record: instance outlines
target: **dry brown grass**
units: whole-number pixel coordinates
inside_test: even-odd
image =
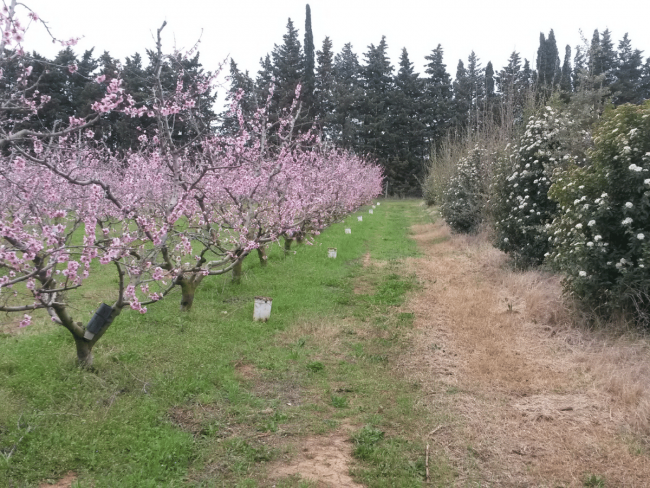
[[[460,474],[458,485],[478,481],[496,486],[581,486],[587,473],[605,477],[608,486],[650,486],[650,467],[645,449],[634,449],[624,434],[641,441],[647,438],[650,413],[650,360],[648,341],[637,335],[595,331],[573,325],[571,310],[563,304],[558,276],[538,271],[516,272],[506,266],[506,257],[490,245],[485,233],[475,236],[452,236],[443,223],[413,227],[414,236],[426,256],[408,261],[412,270],[424,284],[424,291],[412,297],[406,307],[416,312],[413,354],[406,358],[402,366],[409,375],[424,385],[426,406],[444,413],[451,419],[435,436],[437,449],[454,463]]]

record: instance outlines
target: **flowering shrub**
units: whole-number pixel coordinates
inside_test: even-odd
[[[571,160],[570,156],[563,156],[560,152],[562,148],[562,133],[566,131],[571,124],[567,117],[558,113],[550,107],[546,107],[541,115],[530,117],[526,129],[517,146],[510,148],[510,152],[503,158],[500,169],[497,173],[493,196],[493,208],[495,223],[496,246],[500,249],[516,258],[518,262],[524,266],[541,264],[549,248],[546,227],[556,215],[557,204],[548,198],[548,190],[551,184],[551,176],[554,169],[559,166],[561,160]]]
[[[448,224],[455,232],[464,233],[475,233],[483,219],[483,211],[486,201],[486,187],[484,179],[481,175],[481,166],[485,151],[476,146],[470,154],[459,161],[456,170],[443,194],[443,199],[440,210],[443,217]]]
[[[591,153],[592,165],[584,168],[574,167],[559,174],[548,194],[559,203],[561,210],[549,229],[554,250],[548,254],[549,261],[566,273],[565,285],[567,290],[605,312],[617,310],[635,310],[639,320],[648,324],[650,317],[650,227],[650,101],[641,106],[624,105],[606,112],[594,136],[595,149]]]

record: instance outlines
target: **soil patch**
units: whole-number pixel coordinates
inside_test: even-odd
[[[352,454],[352,446],[349,435],[338,432],[325,436],[304,437],[296,447],[298,451],[296,456],[281,465],[270,468],[272,478],[278,479],[298,476],[302,479],[316,482],[318,487],[347,488],[361,488],[362,485],[355,483],[349,475],[349,467],[353,461]]]
[[[70,471],[62,478],[54,483],[46,482],[40,484],[38,488],[70,488],[75,481],[77,480],[77,476],[75,472]]]
[[[616,340],[570,326],[571,318],[562,301],[559,277],[539,272],[515,272],[505,267],[506,257],[490,245],[485,236],[466,237],[453,235],[440,220],[437,224],[413,226],[412,233],[425,257],[408,259],[407,264],[423,284],[423,292],[413,295],[405,307],[415,312],[412,354],[403,358],[402,368],[423,386],[424,402],[432,411],[449,419],[433,438],[432,448],[452,462],[458,472],[457,485],[477,482],[491,486],[583,486],[584,480],[593,475],[602,476],[607,486],[647,486],[650,470],[646,450],[636,448],[624,434],[629,433],[637,440],[646,435],[641,418],[649,412],[650,398],[643,388],[650,384],[650,358],[645,347],[638,346],[632,351],[628,340]],[[633,379],[624,375],[633,370],[638,375]],[[628,393],[624,402],[620,397],[623,391]]]

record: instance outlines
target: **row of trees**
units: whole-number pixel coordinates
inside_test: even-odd
[[[287,241],[308,238],[381,193],[382,169],[346,151],[323,145],[316,132],[295,129],[300,120],[299,87],[289,108],[280,114],[269,108],[276,88],[270,84],[268,101],[252,112],[243,111],[244,92],[240,91],[233,98],[228,117],[237,122],[226,135],[213,131],[209,101],[214,97],[214,75],[193,69],[193,54],[164,55],[159,28],[156,48],[149,52],[151,65],[134,94],[127,88],[120,70],[101,73],[81,90],[89,95],[83,112],[45,126],[41,114],[52,101],[39,85],[47,74],[36,69],[43,61],[25,56],[19,47],[25,30],[17,14],[15,0],[0,20],[6,44],[0,55],[0,65],[15,68],[16,83],[6,83],[1,91],[0,154],[0,311],[23,314],[22,326],[30,325],[30,313],[41,308],[73,335],[80,363],[92,364],[92,348],[125,307],[146,313],[146,307],[166,297],[176,286],[181,288],[181,309],[190,310],[196,289],[205,277],[232,271],[235,282],[240,278],[242,260],[255,249],[265,265],[265,247],[284,236]],[[103,305],[86,325],[73,319],[75,293],[92,273],[105,273],[111,268],[117,279],[99,293],[111,299],[112,306]],[[111,131],[116,127],[125,132],[129,144]],[[71,74],[78,72],[78,64],[64,67]],[[59,68],[49,63],[50,72]],[[33,22],[39,18],[30,12]]]
[[[402,49],[398,66],[393,66],[388,56],[388,44],[384,36],[378,44],[370,44],[361,59],[347,43],[338,54],[333,52],[331,38],[325,37],[319,51],[314,52],[310,10],[308,5],[303,45],[294,23],[289,19],[282,44],[275,45],[271,53],[260,60],[260,68],[255,77],[239,68],[233,59],[229,65],[233,93],[244,87],[251,96],[245,105],[251,110],[266,99],[268,81],[273,77],[280,88],[274,95],[273,104],[279,111],[288,105],[289,95],[298,83],[303,82],[305,91],[303,111],[306,125],[314,121],[320,126],[327,140],[361,154],[372,153],[385,168],[388,193],[411,194],[419,192],[424,170],[432,151],[438,151],[448,132],[464,135],[485,125],[510,120],[521,121],[531,98],[537,102],[546,100],[555,92],[561,92],[565,101],[584,90],[601,89],[600,97],[611,96],[615,104],[638,103],[650,97],[650,57],[644,61],[641,50],[634,49],[626,33],[615,49],[610,30],[594,32],[591,41],[585,40],[573,50],[568,45],[564,50],[562,62],[553,30],[547,35],[541,34],[536,63],[523,59],[517,51],[511,54],[506,65],[499,70],[490,61],[484,66],[473,51],[465,62],[459,59],[453,80],[445,64],[443,47],[439,44],[426,58],[427,63],[423,75],[417,73],[406,48]]]
[[[431,153],[439,151],[448,133],[462,136],[489,124],[515,120],[520,123],[531,101],[545,101],[555,92],[561,93],[565,102],[585,91],[600,90],[600,100],[610,95],[615,104],[638,103],[650,97],[650,58],[644,60],[642,51],[634,48],[626,33],[615,48],[610,30],[595,31],[592,37],[573,49],[567,45],[561,54],[552,29],[547,36],[541,33],[536,61],[530,62],[514,51],[500,71],[489,61],[485,66],[473,51],[465,61],[459,60],[453,78],[445,63],[443,46],[437,45],[427,57],[424,74],[417,73],[406,48],[402,49],[398,66],[391,65],[385,36],[359,57],[349,42],[336,54],[329,36],[316,48],[311,27],[311,10],[307,4],[304,36],[289,19],[282,41],[260,60],[260,69],[255,75],[240,69],[234,59],[229,62],[230,86],[227,96],[229,103],[244,92],[239,104],[247,118],[267,105],[271,122],[275,124],[292,105],[297,85],[302,87],[300,113],[295,125],[295,133],[303,133],[316,125],[326,143],[363,155],[370,154],[383,166],[386,177],[385,191],[392,194],[418,194]],[[102,92],[93,79],[100,74],[110,81],[119,72],[123,87],[137,103],[150,103],[158,67],[162,85],[171,90],[182,71],[183,82],[187,84],[198,75],[205,75],[198,51],[193,50],[189,56],[171,56],[159,62],[155,50],[148,50],[144,59],[138,54],[128,57],[122,63],[106,52],[98,56],[90,49],[79,56],[68,45],[54,59],[48,60],[34,52],[33,76],[39,78],[39,91],[50,98],[37,119],[19,120],[20,126],[36,130],[53,126],[71,116],[84,117],[91,113],[91,104]],[[131,117],[113,112],[99,121],[96,139],[115,149],[125,150],[138,146],[138,128],[146,129],[155,122],[149,117]],[[238,121],[227,112],[215,114],[214,93],[204,93],[199,101],[204,123],[223,134],[232,135],[238,131]],[[7,90],[21,75],[20,59],[7,60],[0,86]],[[196,130],[176,119],[173,129],[173,139],[190,141]]]

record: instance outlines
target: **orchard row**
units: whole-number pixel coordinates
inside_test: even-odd
[[[300,109],[299,87],[292,108],[279,114],[271,114],[268,103],[246,118],[238,104],[244,93],[235,98],[230,111],[240,127],[235,135],[219,136],[210,127],[200,103],[214,90],[215,76],[197,73],[190,78],[180,68],[175,86],[166,85],[161,78],[163,64],[183,61],[179,52],[167,57],[162,51],[161,28],[158,32],[156,59],[160,68],[148,89],[151,97],[137,102],[123,89],[119,74],[95,79],[104,97],[92,105],[93,112],[84,118],[71,117],[67,124],[38,131],[23,129],[15,121],[15,112],[24,113],[25,120],[38,117],[38,112],[48,101],[29,80],[30,60],[21,53],[20,44],[24,32],[13,3],[0,18],[6,46],[16,48],[1,55],[0,64],[10,56],[23,56],[23,81],[2,93],[2,107],[7,107],[0,123],[0,311],[21,314],[23,327],[29,325],[32,311],[45,308],[52,320],[68,329],[75,340],[79,362],[92,364],[92,348],[119,314],[127,306],[144,314],[150,305],[166,297],[175,286],[182,289],[181,309],[190,310],[196,289],[206,277],[233,271],[234,280],[240,276],[242,260],[254,250],[265,263],[265,247],[283,237],[287,243],[296,238],[308,242],[326,226],[345,217],[380,193],[383,177],[380,168],[350,153],[327,146],[316,133],[295,129]],[[115,113],[156,121],[138,134],[139,146],[127,152],[111,150],[95,137],[92,124]],[[118,278],[104,294],[113,294],[113,304],[101,307],[87,326],[73,319],[70,291],[82,287],[93,273],[104,274],[110,269]],[[179,124],[187,133],[177,138]]]

